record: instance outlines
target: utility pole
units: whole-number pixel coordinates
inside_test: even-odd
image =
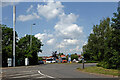
[[[13,6],[13,67],[15,67],[15,29],[16,17],[16,6]]]

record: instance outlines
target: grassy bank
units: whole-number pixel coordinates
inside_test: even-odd
[[[88,67],[84,69],[78,68],[77,69],[84,72],[94,73],[107,75],[120,76],[120,72],[118,70],[112,69],[107,69],[100,67],[95,66],[93,67]]]

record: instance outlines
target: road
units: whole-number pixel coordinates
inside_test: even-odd
[[[18,79],[16,80],[21,79],[19,80],[23,79],[27,79],[31,80],[32,79],[39,79],[37,80],[41,79],[40,80],[44,78],[48,79],[63,78],[108,78],[105,76],[99,75],[95,75],[81,72],[76,69],[76,68],[81,67],[82,67],[82,64],[42,64],[44,65],[29,66],[14,67],[4,68],[2,70],[2,79],[4,80],[13,79],[11,80],[15,79],[14,80]],[[97,64],[93,64],[93,63],[91,64],[85,64],[85,67],[91,66],[95,66]]]

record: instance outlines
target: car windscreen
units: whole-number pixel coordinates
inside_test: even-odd
[[[46,59],[46,61],[52,61],[54,59]]]
[[[66,60],[66,58],[62,58],[62,60]]]

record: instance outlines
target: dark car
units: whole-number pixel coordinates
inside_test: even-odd
[[[44,61],[38,61],[39,64],[44,64]]]

